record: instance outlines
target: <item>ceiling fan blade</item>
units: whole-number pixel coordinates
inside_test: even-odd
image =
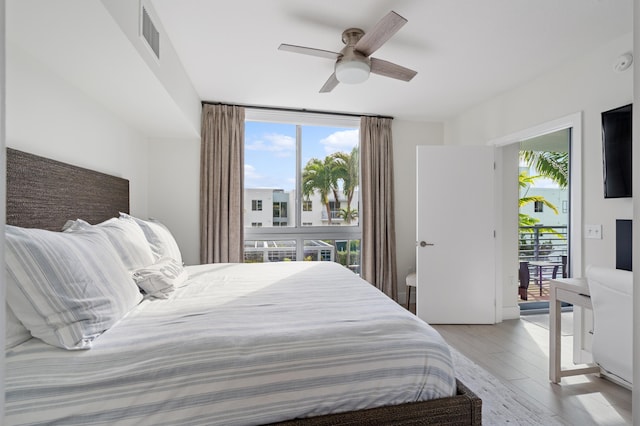
[[[320,89],[319,93],[326,93],[330,92],[337,86],[339,82],[336,77],[335,73],[333,73],[325,83],[321,89]]]
[[[391,11],[384,17],[355,44],[355,49],[367,56],[369,56],[379,48],[399,30],[403,25],[407,23],[407,20],[393,11]]]
[[[370,58],[371,62],[371,68],[370,72],[388,77],[405,81],[409,81],[418,73],[415,71],[387,61],[375,58]]]
[[[286,51],[303,54],[331,59],[337,59],[340,54],[338,53],[324,50],[306,47],[287,44],[281,44],[278,49],[284,51]]]

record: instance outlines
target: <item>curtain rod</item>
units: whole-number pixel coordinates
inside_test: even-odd
[[[384,118],[393,120],[395,118],[391,116],[386,116],[371,114],[367,114],[343,113],[330,111],[312,110],[306,109],[277,107],[261,106],[228,103],[222,102],[202,101],[201,104],[204,105],[226,105],[235,106],[253,109],[292,112],[310,113],[330,115],[343,116],[359,117],[364,116],[371,117]]]

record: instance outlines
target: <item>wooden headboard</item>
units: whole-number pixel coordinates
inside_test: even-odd
[[[129,181],[125,179],[56,161],[9,148],[7,148],[7,195],[6,216],[7,224],[23,227],[60,231],[67,220],[81,218],[92,224],[98,223],[112,217],[117,217],[120,212],[129,213]]]

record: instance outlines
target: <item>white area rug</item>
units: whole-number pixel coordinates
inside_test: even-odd
[[[498,379],[453,348],[451,346],[451,351],[456,371],[456,377],[482,399],[482,413],[483,425],[563,425],[550,416],[540,412],[540,409],[528,401],[526,396],[520,394],[509,388]]]

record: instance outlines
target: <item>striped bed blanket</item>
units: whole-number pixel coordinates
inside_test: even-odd
[[[445,397],[455,395],[455,378],[449,348],[437,332],[343,266],[329,262],[286,262],[257,264],[220,264],[188,266],[189,279],[167,299],[146,299],[95,341],[91,350],[69,351],[50,346],[34,338],[6,352],[6,425],[252,425]]]

